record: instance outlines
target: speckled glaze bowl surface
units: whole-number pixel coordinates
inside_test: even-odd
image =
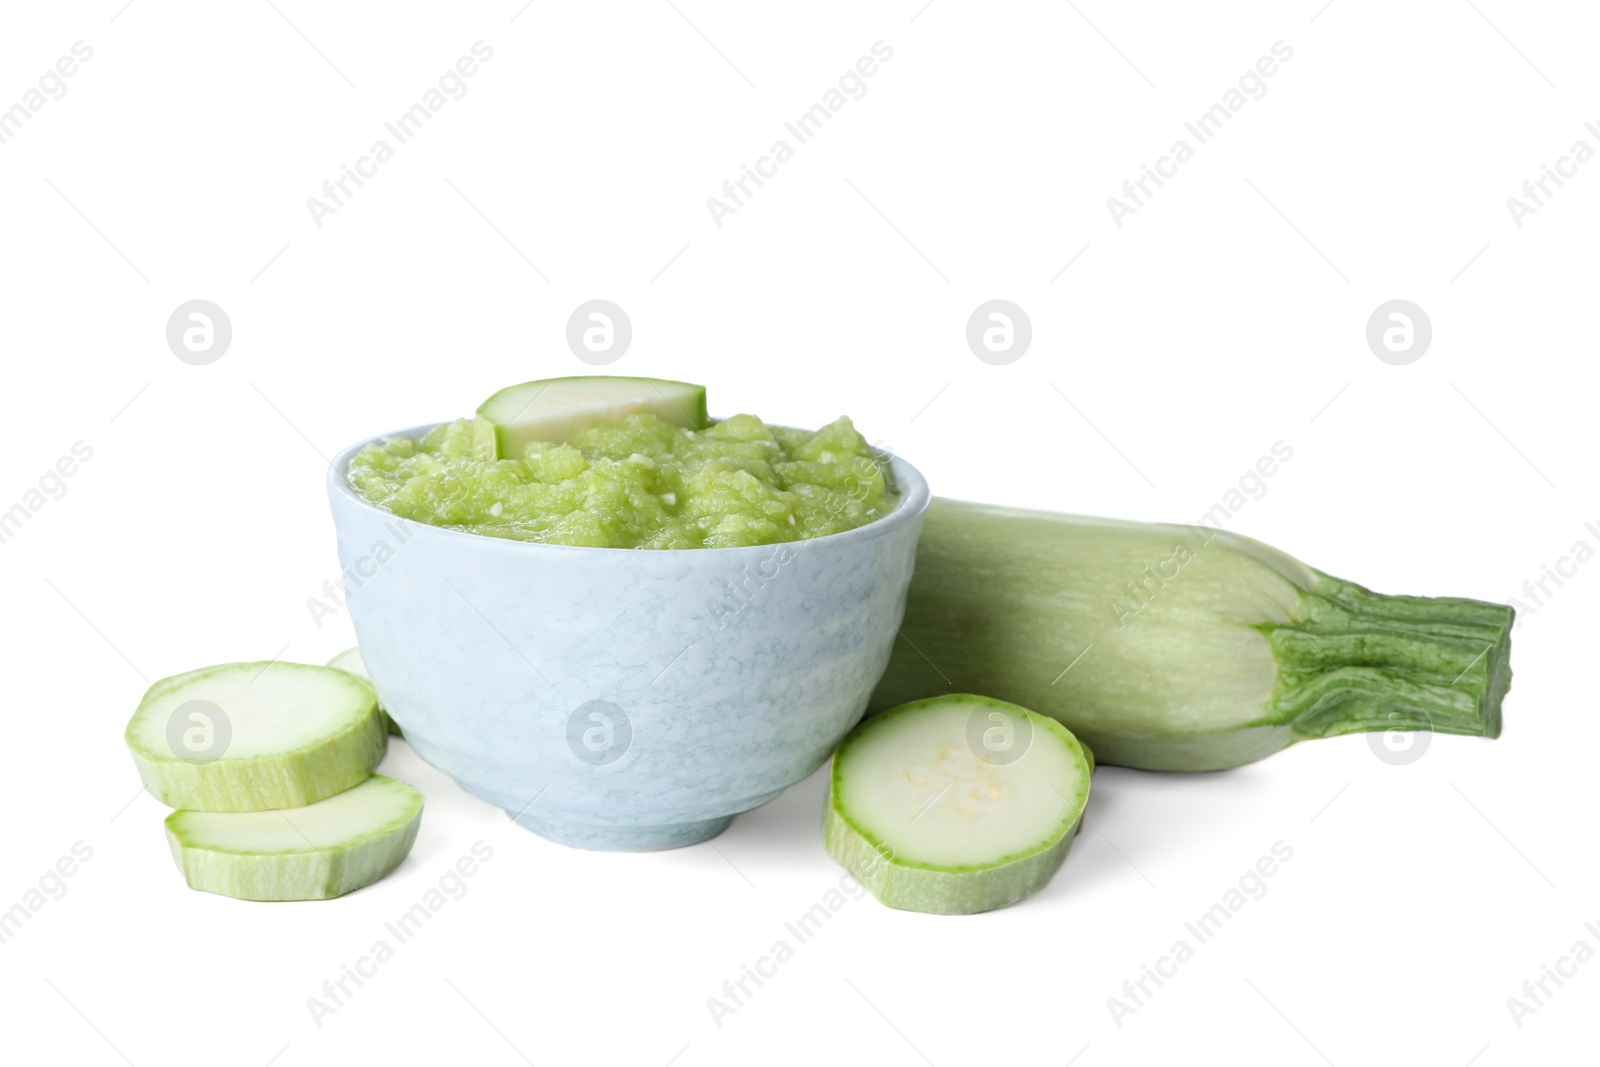
[[[365,441],[336,456],[327,481],[350,615],[379,699],[419,755],[529,830],[565,845],[604,850],[651,850],[699,843],[726,828],[734,814],[754,808],[816,770],[861,716],[887,661],[903,612],[929,489],[918,471],[897,458],[890,460],[901,500],[893,512],[867,526],[811,540],[770,546],[668,550],[588,548],[520,542],[444,529],[403,519],[362,500],[348,485],[344,472]],[[420,437],[427,426],[397,432]]]

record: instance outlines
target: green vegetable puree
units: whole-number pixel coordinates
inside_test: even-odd
[[[899,499],[888,479],[888,468],[846,417],[813,432],[768,426],[758,417],[741,413],[698,432],[672,426],[647,413],[585,431],[574,445],[532,443],[520,459],[484,460],[475,452],[472,422],[463,419],[436,427],[419,440],[395,436],[365,447],[350,463],[348,481],[363,498],[408,519],[489,536],[577,546],[660,549],[748,546],[809,539],[862,526],[890,512]]]

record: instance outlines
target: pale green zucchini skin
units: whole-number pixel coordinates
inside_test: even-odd
[[[341,792],[364,780],[380,762],[387,749],[387,719],[378,711],[376,695],[365,680],[323,667],[275,662],[217,665],[158,680],[148,689],[124,734],[146,791],[172,808],[216,812],[242,812],[306,806]],[[190,762],[160,744],[150,744],[141,722],[174,693],[192,691],[203,698],[206,679],[230,672],[258,676],[270,670],[278,677],[328,672],[346,680],[347,701],[358,710],[353,714],[340,712],[341,728],[295,750],[240,757],[227,753],[211,762]]]
[[[527,444],[537,441],[573,444],[586,427],[637,412],[648,412],[669,423],[693,430],[704,430],[708,423],[705,386],[656,378],[601,376],[572,376],[526,382],[499,390],[478,408],[474,422],[475,443],[479,454],[487,458],[520,459]]]
[[[886,906],[900,910],[947,915],[975,914],[1009,906],[1039,892],[1061,866],[1076,835],[1081,831],[1083,814],[1088,798],[1095,756],[1066,729],[1053,720],[1002,701],[963,693],[907,703],[861,722],[840,744],[832,763],[824,815],[824,849]],[[946,865],[918,862],[899,853],[890,841],[869,829],[847,804],[845,778],[851,775],[850,748],[869,732],[895,728],[895,720],[910,717],[949,701],[1007,709],[1036,723],[1034,745],[1050,744],[1063,747],[1078,770],[1077,788],[1061,795],[1065,809],[1051,830],[1034,845],[1011,856],[979,863]],[[856,782],[856,792],[873,790],[873,782]]]
[[[1071,843],[1081,829],[1081,818],[1073,830],[1051,847],[1005,865],[980,872],[945,871],[898,864],[847,823],[830,802],[824,814],[824,843],[826,851],[888,908],[932,914],[957,915],[982,913],[1014,904],[1040,891],[1064,862]]]
[[[312,807],[270,812],[226,813],[175,811],[164,820],[171,853],[190,888],[244,900],[273,901],[332,899],[377,881],[393,871],[409,853],[417,835],[424,803],[422,794],[407,784],[383,775],[372,775],[348,792],[319,803],[358,797],[373,813],[352,833],[337,839],[324,839],[315,834],[294,834],[288,845],[265,850],[252,845],[250,824],[279,817],[292,825],[312,811]]]
[[[1261,759],[1297,741],[1362,731],[1419,730],[1493,738],[1500,734],[1502,701],[1510,685],[1509,655],[1513,608],[1474,600],[1380,595],[1322,573],[1261,542],[1204,527],[1135,523],[996,507],[934,498],[926,514],[902,631],[868,712],[948,692],[980,692],[1036,710],[1063,723],[1106,764],[1153,770],[1196,771],[1225,769]]]

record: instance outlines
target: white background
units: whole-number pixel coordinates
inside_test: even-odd
[[[916,464],[942,495],[1134,518],[1193,520],[1279,439],[1295,454],[1230,525],[1381,591],[1516,598],[1600,519],[1592,483],[1595,248],[1600,162],[1585,167],[1518,229],[1505,203],[1600,118],[1595,15],[1583,5],[1351,0],[1233,4],[721,3],[343,4],[99,0],[96,4],[7,6],[0,36],[0,108],[15,103],[79,39],[95,54],[0,151],[0,314],[4,320],[0,510],[18,502],[77,440],[94,455],[0,550],[6,685],[0,909],[15,903],[78,840],[94,854],[0,951],[1,1046],[10,1062],[177,1064],[422,1063],[1062,1063],[1502,1064],[1591,1060],[1600,963],[1587,964],[1518,1028],[1505,1003],[1600,921],[1593,833],[1595,610],[1600,566],[1583,567],[1519,625],[1502,739],[1437,738],[1415,763],[1390,765],[1360,736],[1310,743],[1228,774],[1166,777],[1107,768],[1096,775],[1088,829],[1047,891],[1014,909],[961,919],[902,914],[856,899],[719,1028],[705,1005],[840,879],[820,840],[821,778],[812,777],[708,845],[648,856],[572,852],[521,831],[395,744],[383,768],[425,790],[429,807],[415,852],[390,879],[335,902],[263,906],[188,891],[165,849],[159,803],[141,793],[120,732],[148,681],[205,663],[275,657],[320,663],[353,641],[343,613],[316,626],[306,604],[337,571],[321,457],[372,433],[463,414],[502,384],[587,370],[564,346],[565,320],[582,300],[610,298],[631,314],[634,344],[610,371],[708,382],[713,412],[815,426],[844,413]],[[479,839],[495,850],[468,888],[319,1028],[306,1004]],[[895,50],[867,87],[719,229],[704,204],[881,39]],[[1268,888],[1119,1028],[1106,1005],[1280,839],[1295,850]],[[1294,58],[1136,214],[1115,226],[1105,204],[1280,39]],[[494,58],[338,212],[315,226],[305,204],[480,39]],[[1372,309],[1395,297],[1418,302],[1433,321],[1433,346],[1410,366],[1381,363],[1363,339]],[[968,314],[997,296],[1028,310],[1033,346],[1007,367],[979,362],[963,341]],[[180,363],[163,338],[171,310],[198,297],[227,310],[235,338],[214,365]]]

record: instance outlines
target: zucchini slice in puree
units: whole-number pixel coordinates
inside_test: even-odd
[[[824,819],[825,849],[885,905],[902,910],[942,914],[972,914],[1004,907],[1038,892],[1059,868],[1080,825],[1089,790],[1092,757],[1063,725],[1021,707],[982,696],[954,694],[902,705],[862,722],[841,744],[834,755]]]
[[[218,665],[163,679],[151,686],[126,727],[125,738],[147,791],[172,808],[217,812],[242,812],[305,806],[350,789],[371,774],[386,752],[387,730],[371,685],[346,671],[323,666],[268,662]]]
[[[327,666],[347,671],[357,676],[370,684],[371,678],[358,648],[354,647],[338,654],[328,662]],[[393,736],[403,736],[400,726],[380,705],[379,710],[383,717],[389,734]]]
[[[707,427],[706,389],[701,385],[651,378],[595,376],[575,376],[520,383],[498,391],[476,409],[474,432],[477,450],[483,458],[521,459],[525,446],[532,442],[571,444],[592,426],[619,421],[630,414],[651,413],[669,424],[699,431]]]
[[[230,813],[175,811],[164,822],[173,857],[191,888],[240,899],[270,901],[329,899],[379,880],[399,866],[415,842],[423,806],[422,794],[402,781],[374,774],[351,789],[308,806],[286,810]]]

